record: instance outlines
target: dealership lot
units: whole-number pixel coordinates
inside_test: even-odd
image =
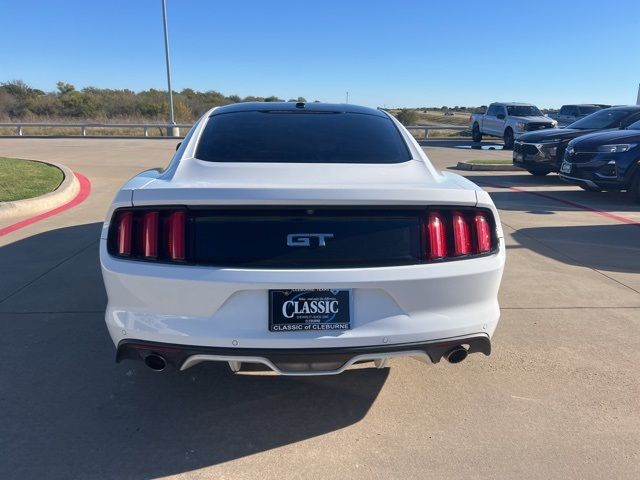
[[[98,266],[97,241],[105,211],[121,183],[141,170],[166,165],[176,145],[170,140],[63,139],[0,139],[0,152],[6,156],[61,162],[91,179],[92,193],[82,205],[0,238],[0,323],[2,451],[0,478],[154,478],[176,475],[186,478],[346,478],[440,478],[451,475],[478,478],[637,478],[640,471],[640,383],[637,367],[640,360],[640,207],[620,193],[589,193],[562,183],[555,174],[542,178],[515,172],[469,172],[465,175],[488,189],[501,213],[507,243],[507,265],[501,291],[502,319],[494,339],[492,357],[474,355],[460,365],[439,364],[430,368],[410,359],[393,361],[390,370],[356,369],[336,377],[308,378],[232,375],[224,365],[201,364],[186,372],[151,373],[142,363],[113,363],[114,350],[102,320],[106,299]],[[425,146],[433,164],[445,170],[461,160],[511,157],[511,153]]]

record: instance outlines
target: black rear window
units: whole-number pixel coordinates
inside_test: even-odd
[[[590,114],[595,112],[601,110],[601,107],[597,106],[580,106],[579,105],[578,110],[580,114]]]
[[[384,164],[405,162],[411,159],[408,148],[395,125],[389,118],[367,114],[334,112],[247,111],[213,115],[209,120],[201,136],[196,153],[197,159],[214,162],[266,162],[289,163],[351,163]]]

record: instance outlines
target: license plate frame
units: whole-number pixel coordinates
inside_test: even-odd
[[[268,291],[269,302],[268,321],[269,331],[279,333],[301,331],[342,331],[351,329],[353,309],[353,293],[351,289],[274,289]]]
[[[566,174],[570,174],[572,169],[572,165],[569,163],[565,161],[563,161],[560,168],[560,172]]]

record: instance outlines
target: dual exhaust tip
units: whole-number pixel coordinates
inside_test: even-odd
[[[463,346],[459,346],[454,348],[444,355],[446,359],[449,363],[455,364],[460,363],[466,359],[468,355],[468,351]]]
[[[158,372],[163,371],[166,367],[167,362],[166,362],[165,358],[160,355],[154,354],[152,353],[144,357],[144,363],[151,369]]]

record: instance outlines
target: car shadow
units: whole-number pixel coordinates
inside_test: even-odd
[[[635,213],[640,212],[640,204],[635,203],[629,196],[622,192],[588,192],[568,190],[540,191],[527,192],[521,191],[490,191],[490,195],[497,207],[502,210],[521,211],[533,213],[552,213],[566,211],[586,211],[599,212],[605,215],[612,212],[619,213]]]
[[[105,294],[99,269],[97,244],[101,223],[52,230],[0,248],[1,284],[5,284],[6,274],[22,262],[28,267],[7,285],[0,285],[9,293],[0,304],[0,352],[2,356],[0,408],[2,423],[0,478],[35,478],[58,479],[83,478],[151,479],[191,471],[302,441],[351,426],[365,417],[389,376],[387,369],[359,368],[329,377],[283,377],[261,374],[232,374],[226,364],[202,363],[184,372],[169,370],[157,374],[138,362],[114,363],[115,351],[104,323]]]
[[[613,272],[634,273],[640,273],[640,229],[638,225],[628,224],[615,224],[611,225],[579,226],[563,226],[524,228],[516,230],[512,235],[520,246],[563,263],[584,266],[595,269]]]
[[[522,172],[516,172],[512,174],[499,173],[495,174],[464,174],[465,177],[481,186],[502,187],[502,188],[515,187],[542,187],[540,186],[556,187],[560,186],[567,187],[570,185],[562,181],[558,175],[553,173],[541,177],[532,175],[523,170]]]
[[[547,213],[554,211],[569,211],[594,210],[624,212],[640,212],[640,204],[634,202],[626,192],[620,191],[588,192],[569,185],[561,180],[557,175],[553,174],[543,177],[519,174],[511,175],[501,174],[489,175],[466,175],[464,176],[481,187],[494,189],[490,194],[497,207],[504,210],[532,211],[536,213]],[[542,190],[527,190],[536,187],[563,187],[562,189]]]

